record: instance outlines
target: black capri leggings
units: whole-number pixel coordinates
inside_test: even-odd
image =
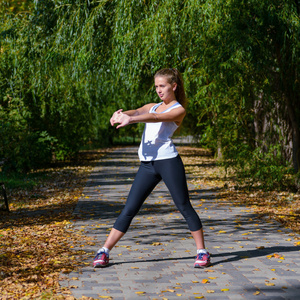
[[[187,185],[184,167],[179,155],[174,158],[147,162],[141,162],[141,164],[131,188],[124,208],[114,224],[114,228],[124,233],[128,230],[132,220],[138,212],[146,199],[158,183],[163,180],[170,192],[175,204],[185,219],[189,227],[190,231],[196,231],[202,228],[202,224],[198,215],[192,206],[190,202]]]

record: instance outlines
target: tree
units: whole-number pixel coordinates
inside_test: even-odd
[[[109,143],[113,134],[128,134],[130,130],[137,131],[140,127],[133,127],[117,132],[109,127],[108,117],[117,108],[129,109],[154,101],[153,76],[157,70],[163,67],[177,67],[183,74],[189,99],[188,114],[185,126],[187,132],[199,137],[200,142],[206,145],[222,156],[225,165],[232,165],[249,177],[261,180],[270,172],[268,165],[274,166],[272,178],[280,181],[280,174],[285,174],[291,164],[296,172],[299,168],[299,52],[299,3],[295,1],[270,0],[262,2],[255,0],[186,0],[152,0],[144,1],[122,0],[118,1],[44,0],[35,2],[30,12],[14,14],[4,14],[1,27],[0,98],[3,111],[27,112],[20,114],[26,134],[46,143],[54,152],[57,158],[65,158],[91,139]],[[13,99],[13,103],[20,103],[13,109],[7,105],[8,99]],[[24,135],[17,134],[16,144],[25,139]],[[14,124],[8,120],[6,124]]]

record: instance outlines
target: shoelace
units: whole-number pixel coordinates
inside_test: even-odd
[[[104,253],[108,259],[109,256],[110,255],[104,252],[98,252],[95,257],[94,259],[95,259],[102,256]]]

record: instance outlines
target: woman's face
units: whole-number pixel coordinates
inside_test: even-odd
[[[176,100],[175,93],[175,89],[176,91],[177,84],[175,83],[170,84],[168,81],[168,78],[163,76],[159,76],[155,78],[155,85],[156,91],[161,100],[169,102],[173,100]]]

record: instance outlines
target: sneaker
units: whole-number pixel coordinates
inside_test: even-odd
[[[210,265],[210,255],[207,251],[207,253],[199,253],[196,258],[194,265],[195,268],[202,268],[206,267]]]
[[[105,267],[109,264],[109,254],[108,254],[104,252],[98,252],[95,257],[93,263],[94,268],[98,268]]]

